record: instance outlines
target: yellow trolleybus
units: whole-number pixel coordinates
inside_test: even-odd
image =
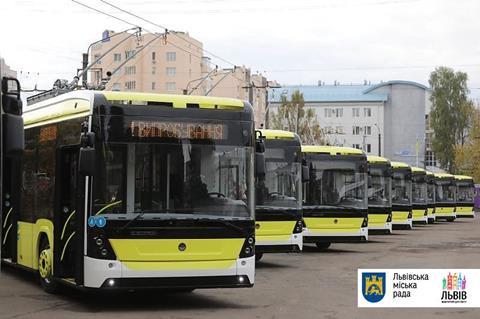
[[[427,213],[428,223],[434,223],[435,221],[435,180],[434,175],[431,171],[426,171],[427,189],[427,201],[428,211]]]
[[[412,172],[411,167],[407,164],[399,162],[391,162],[393,175],[392,194],[392,223],[394,228],[405,228],[412,229]]]
[[[320,248],[328,248],[332,242],[359,242],[368,240],[367,193],[367,158],[363,151],[353,148],[326,146],[302,146],[303,157],[309,168],[309,179],[304,184],[303,214],[305,223],[304,238],[304,243],[314,243]]]
[[[260,130],[261,135],[265,140],[265,177],[256,177],[256,249],[255,256],[258,261],[264,253],[300,252],[302,248],[302,236],[303,226],[301,206],[302,183],[301,174],[302,170],[301,163],[301,144],[299,136],[291,132],[279,130]]]
[[[390,234],[392,231],[392,203],[391,198],[392,176],[392,171],[390,161],[386,158],[370,155],[367,156],[368,166],[368,230],[370,235],[373,232],[380,232]]]
[[[427,183],[426,172],[424,169],[417,167],[412,167],[412,222],[415,223],[428,224],[428,210],[427,187]]]
[[[475,190],[473,178],[469,176],[461,175],[455,175],[457,191],[456,200],[456,218],[463,217],[472,218],[475,216],[474,209],[474,202]]]
[[[21,173],[21,183],[11,194],[14,204],[6,222],[12,230],[3,242],[11,248],[2,257],[1,261],[37,272],[45,289],[52,292],[59,282],[82,288],[113,289],[173,288],[185,289],[227,287],[249,287],[253,285],[255,268],[254,245],[254,149],[255,138],[252,108],[249,104],[235,99],[138,93],[78,90],[43,100],[41,95],[32,98],[29,110],[24,113],[25,131],[25,148]]]
[[[435,214],[436,220],[446,220],[451,222],[456,219],[455,207],[456,195],[456,186],[455,179],[454,175],[446,173],[435,173],[435,187],[436,191],[435,206]]]

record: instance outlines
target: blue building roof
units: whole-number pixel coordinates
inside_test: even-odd
[[[395,80],[393,81],[384,82],[374,85],[309,85],[283,86],[279,88],[269,90],[269,102],[275,103],[281,101],[281,96],[286,95],[289,99],[293,92],[298,90],[303,93],[304,99],[307,102],[382,102],[387,101],[388,97],[387,93],[377,93],[373,92],[378,88],[389,85],[403,84],[415,86],[422,89],[428,90],[428,87],[416,82],[410,81]]]

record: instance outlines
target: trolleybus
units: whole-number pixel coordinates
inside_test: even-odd
[[[455,208],[456,194],[456,186],[455,179],[454,175],[446,173],[435,173],[435,187],[436,191],[435,204],[435,214],[436,220],[441,220],[454,221],[456,218]]]
[[[390,234],[392,231],[392,203],[391,198],[392,176],[392,171],[390,161],[386,158],[370,155],[367,156],[368,166],[368,230],[369,234],[376,232],[380,232]]]
[[[435,182],[434,173],[430,172],[431,171],[426,171],[427,189],[427,201],[428,211],[427,213],[428,223],[434,223],[435,221]]]
[[[256,226],[256,250],[255,255],[258,261],[264,253],[300,252],[302,248],[302,236],[303,226],[301,206],[302,190],[301,142],[297,134],[291,132],[279,130],[260,130],[262,136],[265,140],[265,177],[256,177],[256,208],[255,212]]]
[[[408,164],[399,162],[391,162],[393,175],[392,188],[392,224],[394,228],[405,228],[412,229],[412,172],[411,168]]]
[[[302,146],[303,157],[309,168],[309,179],[304,184],[303,214],[305,223],[304,238],[304,243],[314,243],[320,248],[328,248],[331,243],[367,241],[368,237],[367,169],[367,159],[364,152],[353,148],[326,146]]]
[[[173,288],[189,290],[197,288],[250,287],[254,284],[255,257],[254,214],[254,159],[262,159],[255,152],[253,112],[250,104],[235,99],[139,93],[77,90],[43,100],[41,96],[34,97],[28,111],[24,112],[25,132],[25,147],[19,185],[11,193],[13,204],[7,223],[12,230],[3,242],[10,248],[1,261],[38,272],[42,286],[51,293],[61,283],[83,288],[112,289]]]
[[[461,175],[455,175],[456,185],[457,189],[456,200],[456,217],[468,217],[472,218],[475,216],[474,207],[474,202],[475,190],[473,178],[469,176]]]
[[[428,210],[427,187],[427,183],[426,172],[424,169],[417,167],[412,167],[412,222],[415,223],[428,224]]]

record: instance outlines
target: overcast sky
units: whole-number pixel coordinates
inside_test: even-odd
[[[427,85],[429,73],[437,66],[443,65],[467,72],[470,78],[469,85],[475,98],[480,96],[480,0],[292,0],[111,0],[111,2],[143,17],[150,19],[173,30],[188,31],[190,35],[203,42],[205,49],[235,64],[250,66],[253,72],[259,71],[282,84],[315,84],[320,80],[329,83],[362,83],[367,80],[373,83],[395,79],[414,80]],[[72,78],[81,62],[81,55],[90,43],[100,39],[103,29],[119,31],[129,28],[127,24],[89,10],[69,0],[23,0],[11,1],[1,0],[0,5],[0,54],[13,69],[23,72],[19,75],[26,89],[37,83],[40,88],[50,88],[55,78]],[[161,32],[162,30],[116,10],[98,0],[77,0],[153,31]],[[220,67],[231,67],[226,63],[213,59]]]

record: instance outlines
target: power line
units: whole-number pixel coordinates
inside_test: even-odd
[[[76,0],[70,0],[84,7],[99,13],[103,14],[112,18],[130,25],[135,27],[139,27],[139,26],[125,20],[110,14],[98,9],[92,7],[80,2]]]

